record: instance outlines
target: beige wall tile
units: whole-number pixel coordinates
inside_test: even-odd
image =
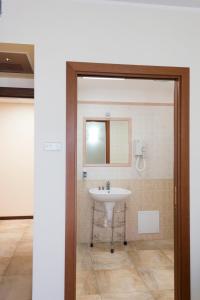
[[[127,202],[128,209],[127,210],[127,238],[129,241],[140,240],[173,239],[173,180],[167,179],[129,180],[115,180],[111,180],[111,186],[117,186],[127,188],[131,190],[132,194],[130,198]],[[79,242],[89,242],[91,235],[91,211],[92,201],[87,190],[90,188],[105,185],[105,181],[99,180],[89,180],[83,181],[79,180],[77,183],[77,238]],[[160,213],[160,233],[156,234],[138,234],[137,222],[138,212],[141,210],[158,210]],[[97,235],[101,236],[103,241],[109,241],[110,237],[108,230],[103,231],[96,228],[95,231]]]

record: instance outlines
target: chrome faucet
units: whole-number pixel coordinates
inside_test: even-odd
[[[107,180],[106,185],[106,190],[110,190],[111,185],[109,180],[108,182]]]

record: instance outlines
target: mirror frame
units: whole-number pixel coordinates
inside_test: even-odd
[[[132,150],[132,118],[114,117],[84,117],[83,120],[83,163],[83,167],[131,167],[132,163],[132,159],[133,155]],[[127,121],[128,123],[128,148],[129,146],[128,162],[126,163],[115,163],[95,164],[90,164],[86,163],[86,122],[88,121]]]

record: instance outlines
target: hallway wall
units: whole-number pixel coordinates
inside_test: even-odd
[[[34,109],[33,104],[5,103],[0,103],[0,217],[7,216],[20,216],[33,215],[33,173],[34,175],[33,166],[34,142]]]

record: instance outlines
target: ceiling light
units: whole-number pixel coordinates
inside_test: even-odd
[[[5,59],[6,62],[11,62],[13,60],[7,57]]]

